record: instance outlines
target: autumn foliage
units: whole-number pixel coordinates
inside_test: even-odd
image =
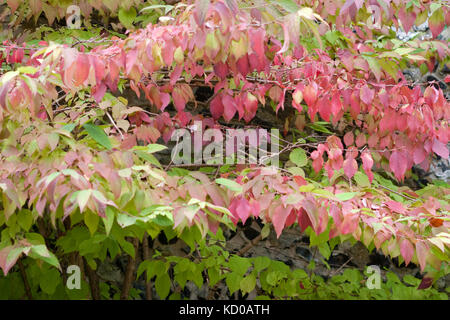
[[[432,273],[446,268],[450,243],[448,185],[434,184],[418,191],[401,184],[407,178],[411,178],[413,165],[426,170],[437,156],[448,159],[450,105],[440,87],[432,85],[414,85],[406,81],[401,68],[411,64],[433,70],[435,63],[449,60],[449,44],[437,37],[450,23],[450,7],[430,1],[378,1],[340,0],[318,1],[312,8],[307,1],[280,1],[272,6],[282,15],[276,16],[268,9],[244,5],[232,0],[198,0],[183,7],[169,20],[131,31],[123,38],[113,36],[93,46],[82,41],[75,46],[42,41],[35,45],[5,41],[0,52],[0,63],[11,68],[0,77],[0,178],[1,200],[0,225],[8,226],[0,244],[0,266],[6,276],[23,255],[43,260],[59,268],[61,255],[26,232],[40,219],[47,219],[51,230],[68,230],[79,223],[85,225],[92,234],[109,234],[118,227],[125,230],[118,242],[122,249],[133,254],[123,237],[142,237],[144,232],[154,237],[169,225],[180,237],[187,228],[198,228],[203,237],[223,226],[230,227],[254,218],[273,226],[278,237],[290,226],[304,233],[309,227],[317,236],[326,233],[327,240],[338,238],[342,241],[352,238],[393,258],[420,266],[421,271]],[[188,127],[196,120],[202,120],[205,129],[238,120],[251,124],[260,108],[270,108],[278,113],[291,107],[293,116],[285,129],[285,137],[291,128],[306,135],[297,145],[307,157],[307,164],[298,165],[292,156],[293,167],[234,167],[222,175],[218,184],[216,170],[212,174],[160,165],[152,153],[160,151],[156,144],[167,144],[176,128]],[[432,39],[399,41],[391,27],[408,30],[428,20]],[[214,92],[206,103],[211,116],[192,115],[190,105],[197,105],[195,87],[207,86]],[[138,97],[145,97],[155,112],[131,105],[119,94],[128,85]],[[46,1],[31,1],[41,3],[42,7],[32,9],[32,17],[43,12],[50,23],[63,17],[64,10],[54,11]],[[15,217],[29,216],[31,226],[7,225]],[[314,142],[305,138],[325,123],[334,130],[320,131]],[[100,9],[101,1],[86,1],[84,12]],[[13,14],[23,1],[7,0]],[[94,252],[83,256],[93,266],[98,257]],[[370,18],[376,7],[380,15],[377,23]]]

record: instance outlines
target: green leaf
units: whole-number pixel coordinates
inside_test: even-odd
[[[54,254],[49,251],[45,245],[36,245],[31,247],[31,251],[29,255],[32,258],[38,258],[57,268],[61,270],[60,264],[59,264],[58,260]]]
[[[328,259],[330,257],[331,253],[330,247],[329,246],[327,242],[322,242],[318,247],[319,250],[322,255],[325,259]]]
[[[242,186],[236,182],[235,181],[224,178],[219,178],[214,181],[217,183],[223,185],[232,191],[240,193],[243,191]]]
[[[260,272],[270,266],[271,262],[269,258],[264,256],[260,256],[255,258],[254,259],[254,269],[256,272]]]
[[[18,68],[17,71],[22,74],[26,73],[27,74],[35,74],[38,70],[37,68],[30,66],[22,66]]]
[[[73,130],[76,126],[76,124],[74,123],[71,123],[67,124],[61,127],[61,129],[69,132],[72,132]]]
[[[138,156],[144,160],[145,160],[154,165],[161,168],[161,164],[160,163],[153,155],[140,150],[136,150],[135,152]]]
[[[128,29],[132,29],[134,20],[135,19],[137,14],[135,9],[134,7],[130,7],[127,11],[125,8],[120,8],[119,11],[118,16],[121,23]]]
[[[234,255],[230,258],[229,265],[229,267],[232,271],[237,273],[243,275],[247,272],[248,268],[252,265],[248,259]]]
[[[113,148],[110,141],[108,137],[103,130],[98,126],[91,124],[87,123],[83,125],[83,127],[87,132],[91,138],[104,147],[109,150]]]
[[[261,231],[261,235],[262,239],[264,239],[268,237],[270,233],[270,223],[269,225],[268,223],[264,225]]]
[[[355,173],[354,178],[359,187],[370,187],[370,182],[366,174],[363,173],[359,171]]]
[[[106,234],[109,235],[110,232],[115,218],[115,209],[112,207],[111,206],[107,206],[105,212],[106,217],[102,219],[104,223],[105,227]]]
[[[95,232],[96,232],[98,227],[99,221],[99,215],[95,213],[90,210],[88,210],[88,211],[84,213],[84,221],[89,230],[92,236]]]
[[[308,161],[306,153],[303,149],[299,148],[295,149],[290,153],[289,158],[291,161],[299,167],[302,167],[306,165]]]
[[[256,279],[254,275],[252,274],[250,274],[250,275],[244,278],[240,281],[240,288],[243,293],[249,293],[254,290],[256,283]]]
[[[167,147],[163,145],[157,144],[150,144],[145,147],[147,152],[152,153],[153,153],[167,149]]]
[[[55,269],[51,268],[46,270],[40,275],[39,280],[39,284],[43,292],[48,293],[46,294],[51,295],[55,292],[56,288],[61,281],[61,276],[59,272]]]
[[[305,173],[303,169],[298,167],[290,167],[286,169],[288,170],[287,171],[291,173],[292,175],[305,177]]]
[[[164,300],[168,295],[170,291],[170,287],[171,283],[169,275],[167,273],[163,273],[157,277],[155,283],[155,287],[156,291],[160,298],[160,299]]]
[[[288,12],[290,13],[294,13],[298,11],[299,10],[299,6],[292,0],[277,0],[273,1],[270,1],[274,4],[276,4],[278,5]]]
[[[23,230],[28,231],[29,231],[33,222],[33,216],[31,211],[27,209],[21,209],[18,214],[17,221],[19,225]]]
[[[230,294],[232,294],[240,288],[240,283],[242,279],[242,275],[239,274],[235,272],[232,272],[227,275],[225,280]]]
[[[360,193],[356,192],[345,192],[343,193],[335,194],[336,198],[337,198],[342,201],[346,201],[351,199]]]

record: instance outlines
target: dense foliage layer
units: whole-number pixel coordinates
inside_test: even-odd
[[[125,15],[135,4],[158,11],[159,22],[130,32],[124,37],[114,36],[81,40],[67,44],[43,40],[35,43],[4,41],[0,57],[3,73],[0,79],[0,187],[2,193],[0,266],[6,276],[24,255],[59,268],[73,259],[74,253],[84,258],[91,269],[108,254],[113,258],[122,250],[133,257],[138,243],[131,238],[142,240],[147,233],[154,239],[160,232],[180,236],[193,249],[212,250],[202,242],[209,238],[221,239],[221,226],[233,227],[255,217],[274,228],[278,237],[288,227],[295,226],[312,237],[323,256],[327,258],[337,243],[350,239],[359,241],[407,264],[412,262],[435,278],[446,274],[450,241],[448,209],[449,189],[445,182],[436,182],[417,191],[397,184],[412,175],[411,168],[416,164],[427,170],[436,155],[448,159],[450,106],[439,86],[408,84],[400,69],[414,63],[424,71],[449,60],[449,43],[437,37],[450,23],[450,7],[443,2],[419,1],[371,1],[368,7],[361,1],[316,1],[312,8],[307,1],[272,1],[267,5],[221,1],[200,0],[193,4],[149,8],[137,1],[122,3],[119,20],[131,29],[138,14]],[[263,166],[206,166],[200,171],[187,170],[171,163],[162,166],[153,154],[162,150],[176,128],[190,127],[195,121],[202,121],[202,129],[217,128],[236,119],[250,123],[260,108],[271,108],[276,112],[291,108],[293,116],[285,121],[281,150],[290,154],[290,162],[280,168]],[[223,260],[197,265],[198,278],[177,280],[182,287],[188,279],[200,284],[202,272],[206,270],[213,285],[225,276],[230,291],[252,292],[263,268],[248,265],[239,278],[220,268],[234,259],[222,254]],[[51,1],[8,1],[9,10],[22,18],[38,17],[42,10],[49,23],[65,15],[66,2],[53,7]],[[168,269],[173,262],[180,272],[187,269],[178,257],[163,259],[156,257],[140,268],[147,271],[148,280],[155,276],[160,297],[167,297]],[[262,290],[275,297],[299,297],[304,285],[275,294],[269,287],[287,278],[295,284],[304,274],[287,272],[277,280],[264,278]],[[395,28],[410,29],[428,19],[432,39],[401,41],[396,38]],[[94,9],[116,11],[120,1],[85,1],[82,7],[85,17]],[[152,110],[133,106],[119,94],[128,87],[148,100]],[[195,88],[207,86],[214,92],[205,102],[197,102]],[[211,115],[191,114],[192,105],[206,104]]]

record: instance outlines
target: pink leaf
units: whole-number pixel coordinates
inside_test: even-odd
[[[391,200],[391,201],[386,202],[386,204],[392,212],[393,211],[402,214],[405,212],[405,209],[402,203],[395,201]]]
[[[346,176],[350,179],[353,177],[356,172],[358,168],[358,167],[357,163],[355,159],[349,158],[351,159],[346,159],[343,163],[344,172]]]
[[[211,101],[210,106],[210,110],[212,115],[215,120],[219,119],[223,114],[224,112],[224,108],[221,97],[218,95]]]
[[[400,244],[400,251],[405,261],[406,266],[408,265],[412,258],[414,254],[414,248],[410,241],[406,239],[403,239]]]
[[[354,137],[353,132],[350,131],[346,133],[343,138],[344,140],[345,145],[348,147],[352,145],[353,145],[354,141]]]
[[[327,95],[326,96],[321,98],[317,101],[317,105],[321,118],[328,122],[330,120],[331,112],[331,105]]]
[[[416,242],[416,250],[417,256],[422,273],[423,272],[426,266],[427,257],[428,255],[429,249],[427,245],[424,241],[420,240]]]
[[[364,151],[361,153],[361,157],[363,162],[363,168],[365,172],[368,177],[370,182],[372,182],[373,178],[373,174],[371,170],[372,167],[374,162],[371,155],[369,151]]]
[[[193,14],[194,18],[196,22],[199,27],[202,27],[206,17],[210,4],[210,0],[197,0],[195,3],[195,8]]]
[[[181,88],[177,87],[173,88],[172,97],[176,110],[177,108],[177,111],[183,111],[185,107],[186,103],[186,101],[182,93]]]
[[[291,205],[286,208],[281,205],[274,210],[274,212],[272,218],[272,222],[273,224],[278,238],[280,237],[281,233],[284,228],[286,221],[286,220],[290,213],[292,209]]]
[[[373,100],[375,92],[375,91],[371,89],[366,85],[364,85],[361,89],[360,93],[360,97],[363,102],[368,105],[370,105]]]
[[[395,176],[398,180],[403,180],[404,175],[407,169],[407,160],[405,155],[404,152],[400,151],[393,151],[390,157],[389,162],[390,169],[391,169]]]
[[[413,26],[416,19],[416,13],[413,11],[407,12],[405,7],[402,7],[399,9],[398,16],[402,24],[403,28],[406,33],[408,33],[412,26]]]
[[[433,152],[434,152],[444,159],[447,159],[449,156],[449,151],[446,145],[437,139],[435,138],[433,142],[432,148]]]
[[[317,100],[317,89],[312,85],[307,85],[303,90],[303,98],[308,106],[312,108],[315,104]]]
[[[24,251],[16,250],[19,249],[14,246],[8,246],[0,250],[0,268],[2,269],[5,276],[7,275],[9,271],[15,264],[22,253]],[[26,249],[24,248],[22,247],[22,249]]]
[[[224,115],[223,113],[224,118],[227,122],[231,120],[234,116],[237,110],[236,102],[235,101],[233,97],[227,94],[225,94],[222,99],[222,103],[224,107]]]

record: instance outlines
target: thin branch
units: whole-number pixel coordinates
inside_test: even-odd
[[[150,253],[148,237],[147,233],[144,234],[143,243],[143,256],[144,260],[149,260],[150,258]],[[152,300],[153,297],[152,292],[152,286],[150,280],[152,279],[149,279],[147,273],[146,276],[146,299],[148,300]]]
[[[94,270],[90,267],[85,258],[83,258],[86,272],[89,280],[89,283],[91,291],[91,295],[93,300],[100,300],[101,298],[100,293],[99,280],[98,276]]]
[[[121,137],[121,140],[124,140],[124,137],[121,131],[116,124],[112,117],[109,113],[110,112],[106,111],[105,112],[109,119],[112,124],[116,130],[117,130]]]
[[[241,256],[253,247],[259,243],[260,240],[261,242],[262,236],[260,233],[259,235],[252,240],[236,254],[240,256]]]
[[[27,278],[26,271],[21,260],[19,258],[18,263],[19,267],[21,276],[23,280],[24,285],[26,294],[28,298],[28,300],[33,300],[33,299],[29,283]]]
[[[129,260],[126,271],[123,284],[122,291],[120,297],[121,300],[127,300],[129,296],[130,289],[131,289],[134,276],[134,274],[136,263],[136,259],[134,259],[130,256],[129,255]],[[139,246],[139,243],[137,238],[133,238],[132,241],[135,251],[135,256],[137,255]]]

